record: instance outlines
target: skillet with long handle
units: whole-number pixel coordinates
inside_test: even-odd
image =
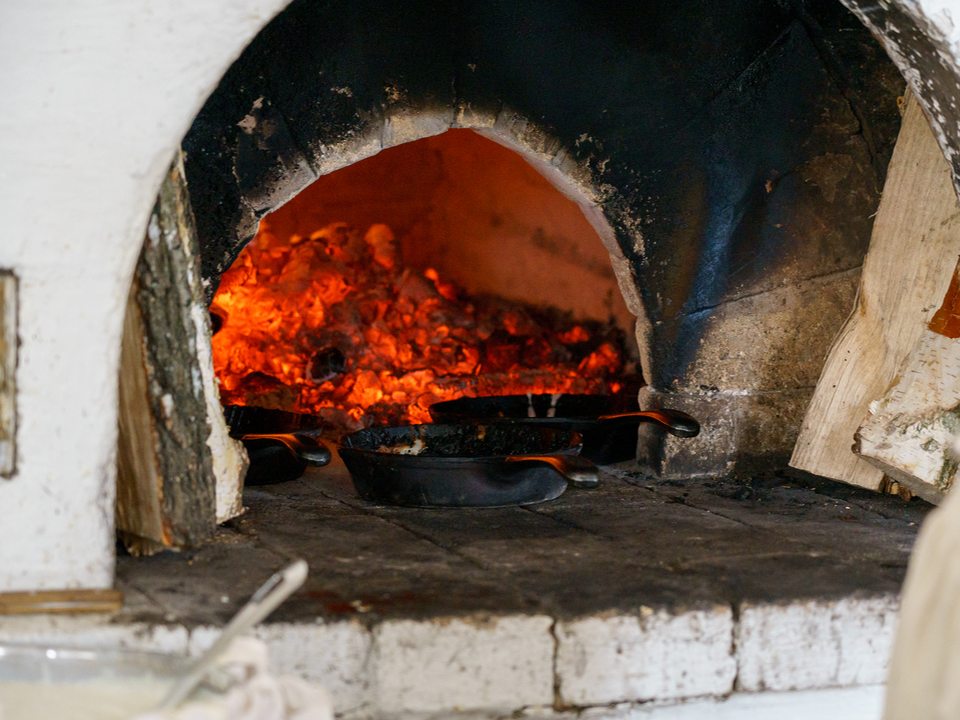
[[[441,425],[435,424],[366,429],[344,436],[337,447],[358,493],[365,500],[388,504],[418,507],[497,507],[538,503],[559,497],[569,484],[579,487],[595,487],[599,482],[599,472],[593,464],[577,455],[582,441],[579,434],[568,429],[497,423],[486,426],[482,424]]]
[[[226,405],[224,409],[225,419],[231,430],[231,436],[242,441],[246,449],[250,462],[245,479],[245,485],[264,485],[288,481],[300,477],[308,466],[321,467],[331,463],[332,454],[329,448],[317,438],[323,426],[322,419],[315,416],[250,406]]]
[[[684,438],[695,437],[701,429],[696,419],[682,411],[667,409],[640,411],[627,410],[631,404],[636,406],[636,399],[608,395],[534,394],[469,398],[465,397],[435,404],[429,408],[435,422],[446,423],[468,422],[479,423],[519,422],[532,425],[570,429],[580,433],[583,438],[583,448],[580,455],[602,466],[636,458],[637,430],[640,423],[651,423],[672,435]]]
[[[282,482],[300,477],[308,466],[321,467],[330,464],[333,452],[313,436],[299,433],[262,433],[241,435],[240,439],[246,448],[250,462],[245,481],[245,485],[262,485]]]

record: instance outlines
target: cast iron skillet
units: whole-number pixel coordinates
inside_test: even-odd
[[[577,455],[582,443],[580,435],[572,430],[520,424],[421,425],[365,429],[342,437],[338,449],[360,497],[374,502],[417,507],[495,507],[532,504],[557,498],[564,492],[569,482],[579,487],[596,487],[599,477],[596,466]]]
[[[295,479],[301,476],[308,466],[323,467],[331,462],[332,452],[321,442],[311,435],[298,433],[287,433],[246,434],[239,437],[247,451],[250,463],[243,483],[248,486],[273,484]]]
[[[332,452],[317,438],[324,422],[319,417],[249,406],[238,406],[228,405],[224,407],[225,418],[231,430],[231,436],[242,441],[247,451],[250,463],[244,481],[245,485],[267,485],[295,479],[301,476],[308,466],[321,467],[329,464],[332,458]]]
[[[431,416],[437,423],[454,423],[473,422],[496,423],[517,421],[538,426],[565,428],[580,433],[584,439],[581,456],[603,466],[636,458],[637,430],[641,422],[654,423],[673,435],[680,437],[694,437],[700,432],[699,423],[688,414],[675,410],[626,411],[631,404],[636,407],[636,399],[606,395],[558,395],[543,394],[463,398],[437,403],[430,407]]]

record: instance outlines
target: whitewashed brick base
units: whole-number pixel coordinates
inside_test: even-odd
[[[753,692],[767,690],[779,691],[875,684],[885,682],[900,600],[895,597],[867,599],[849,598],[831,602],[795,602],[788,605],[742,605],[737,631],[738,690]]]
[[[808,698],[815,707],[827,689],[876,686],[884,681],[897,618],[898,598],[885,597],[778,605],[743,605],[737,621],[727,605],[678,613],[643,609],[636,615],[608,614],[558,621],[543,615],[384,621],[370,629],[356,622],[269,624],[255,631],[268,644],[273,670],[279,674],[291,673],[328,687],[339,715],[351,720],[428,717],[433,720],[466,712],[482,720],[517,713],[568,717],[552,708],[575,706],[595,720],[642,718],[732,718],[742,696],[745,709],[761,711],[767,698],[781,709],[790,707],[785,697]],[[209,646],[220,630],[216,628],[111,622],[105,617],[0,616],[0,642],[37,642],[63,646],[123,647],[195,654]],[[772,692],[816,689],[818,694]],[[668,713],[664,705],[688,700]],[[769,717],[792,718],[800,715],[778,714]],[[815,714],[818,720],[834,716]]]
[[[430,711],[447,709],[494,708],[511,709],[528,705],[549,704],[553,702],[553,660],[554,642],[550,632],[552,619],[545,616],[510,616],[485,620],[440,619],[428,622],[392,621],[381,624],[374,631],[376,654],[376,681],[379,708],[386,710]]]
[[[584,706],[636,700],[667,699],[724,694],[732,691],[737,669],[733,651],[733,615],[729,606],[717,606],[710,610],[699,610],[676,615],[652,611],[636,616],[593,617],[557,624],[558,645],[557,670],[561,698],[565,704]]]

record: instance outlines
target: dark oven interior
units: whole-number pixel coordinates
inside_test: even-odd
[[[257,357],[220,382],[226,402],[319,413],[347,430],[375,423],[425,421],[430,403],[459,396],[527,392],[639,392],[642,408],[675,407],[700,418],[705,430],[694,443],[638,448],[639,457],[661,474],[713,474],[786,459],[830,342],[849,311],[897,129],[903,80],[868,31],[837,2],[736,0],[630,4],[566,2],[318,3],[296,0],[265,28],[229,70],[184,139],[187,180],[200,241],[201,265],[215,324],[214,349],[262,335],[268,325],[286,329],[244,353]],[[254,275],[272,287],[266,314],[227,308],[228,299]],[[266,263],[253,272],[252,255]]]

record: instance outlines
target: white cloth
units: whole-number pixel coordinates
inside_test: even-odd
[[[174,709],[152,711],[138,716],[132,720],[333,720],[333,706],[329,694],[322,686],[311,684],[292,676],[273,677],[268,671],[268,652],[265,644],[253,638],[241,637],[233,641],[212,672],[213,678],[233,685],[224,694],[201,693],[199,699],[186,702]]]
[[[911,556],[903,589],[899,623],[892,654],[884,714],[884,720],[954,720],[960,716],[960,488],[954,486],[943,504],[931,513],[924,522]],[[954,455],[960,455],[960,437],[953,447]]]

